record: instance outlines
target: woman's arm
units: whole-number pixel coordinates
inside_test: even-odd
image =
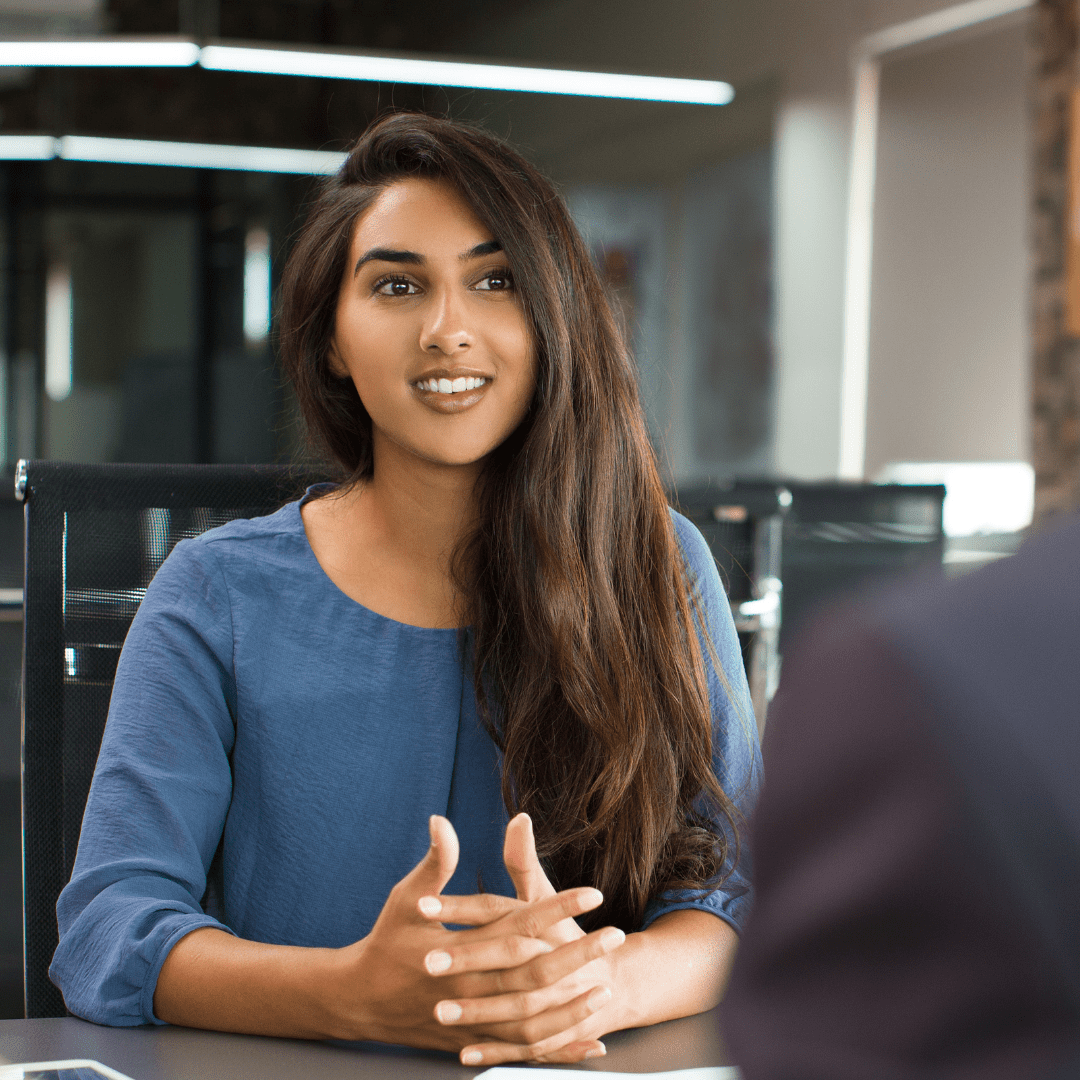
[[[647,930],[629,935],[619,955],[608,957],[611,983],[617,989],[611,1004],[611,1016],[599,1017],[603,1032],[652,1024],[709,1010],[720,1003],[726,987],[739,937],[729,923],[701,909],[682,909],[660,916]]]
[[[203,542],[182,540],[155,576],[129,630],[118,664],[109,713],[86,806],[73,874],[57,903],[59,942],[50,967],[50,978],[62,990],[66,1006],[77,1015],[97,1023],[124,1026],[153,1023],[152,992],[162,960],[178,939],[207,926],[227,934],[229,930],[199,903],[207,891],[207,873],[219,844],[232,795],[231,755],[234,747],[236,690],[232,669],[233,634],[228,594],[220,569]]]
[[[195,930],[174,946],[161,969],[153,999],[158,1018],[181,1025],[239,1032],[310,1038],[369,1039],[458,1052],[469,1042],[494,1038],[524,1041],[520,1023],[443,1025],[436,1019],[435,1006],[448,989],[463,996],[485,996],[509,989],[509,979],[547,988],[545,1016],[524,1018],[547,1037],[571,1029],[608,1002],[610,994],[595,995],[595,982],[582,991],[567,977],[620,946],[624,935],[610,927],[556,948],[540,937],[546,930],[597,906],[603,899],[596,890],[586,888],[548,895],[529,905],[492,897],[465,897],[491,913],[493,903],[501,913],[475,930],[452,932],[421,914],[419,900],[440,893],[457,865],[457,840],[448,820],[432,818],[432,845],[422,862],[394,888],[369,936],[343,949],[314,949],[253,943],[214,929]],[[459,959],[459,970],[441,977],[437,960],[452,950]],[[592,1039],[565,1051],[576,1060],[599,1048]]]

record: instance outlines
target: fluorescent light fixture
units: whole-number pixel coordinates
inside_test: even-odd
[[[11,160],[49,160],[58,154],[58,140],[49,135],[0,135],[0,159]]]
[[[335,171],[345,159],[345,153],[264,147],[172,142],[84,136],[65,136],[60,139],[57,156],[69,160],[297,174],[323,174]]]
[[[0,41],[0,66],[15,67],[184,67],[195,65],[199,58],[199,47],[192,41],[166,40],[162,41],[146,40],[87,39],[87,40]]]
[[[553,69],[506,65],[333,52],[218,45],[209,45],[202,48],[198,63],[207,69],[257,73],[459,87],[685,103],[725,105],[734,98],[734,90],[728,83],[717,81]]]
[[[269,333],[271,312],[271,275],[270,238],[266,228],[256,227],[248,231],[245,238],[244,282],[243,303],[243,323],[245,340],[250,344],[259,344],[265,341]]]
[[[944,532],[950,537],[1017,532],[1031,524],[1034,504],[1034,469],[1027,462],[907,462],[885,465],[874,479],[880,482],[918,484],[943,483],[946,487],[943,515]]]
[[[198,63],[205,69],[351,80],[373,81],[709,105],[726,105],[735,97],[732,85],[721,81],[584,71],[386,55],[366,55],[328,50],[281,49],[247,45],[208,45],[201,48],[191,40],[99,39],[73,40],[0,41],[0,67],[187,67]]]
[[[45,298],[45,389],[49,398],[55,401],[62,401],[69,397],[72,387],[72,289],[70,264],[59,262],[51,265],[47,271]]]

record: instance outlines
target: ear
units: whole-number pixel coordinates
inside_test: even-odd
[[[342,379],[346,379],[350,378],[350,374],[339,352],[336,341],[336,337],[331,338],[327,356],[327,362],[330,373],[336,377]]]

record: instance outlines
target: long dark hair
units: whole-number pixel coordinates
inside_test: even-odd
[[[529,413],[518,430],[486,460],[478,490],[479,524],[454,553],[453,570],[473,632],[475,689],[483,721],[504,754],[503,797],[510,814],[525,809],[535,821],[538,852],[557,888],[591,884],[605,895],[604,906],[581,922],[639,928],[649,900],[665,889],[710,889],[737,855],[737,813],[714,776],[710,702],[695,605],[639,401],[633,365],[588,252],[559,195],[534,167],[494,136],[468,125],[424,115],[396,114],[375,122],[356,143],[339,173],[325,184],[292,251],[280,285],[280,351],[310,433],[353,484],[372,474],[371,421],[351,381],[337,377],[327,364],[338,294],[355,220],[387,185],[406,177],[433,178],[452,186],[502,245],[533,334],[538,380]]]

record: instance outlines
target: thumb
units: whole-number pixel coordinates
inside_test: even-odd
[[[520,813],[511,820],[506,829],[504,848],[504,863],[515,887],[518,899],[527,902],[532,902],[555,894],[555,890],[549,881],[537,857],[531,818],[526,813]]]
[[[453,825],[444,817],[432,815],[429,820],[430,846],[422,859],[401,883],[409,898],[440,894],[449,881],[457,867],[459,855],[459,844]]]

